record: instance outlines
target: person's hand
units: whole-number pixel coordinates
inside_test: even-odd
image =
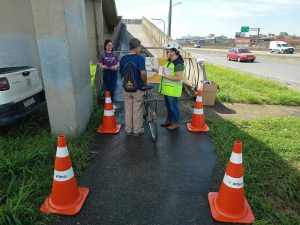
[[[115,65],[111,67],[112,70],[116,70],[117,72],[118,68],[118,65]]]
[[[153,66],[151,66],[151,71],[156,72],[158,72],[158,68],[157,68]]]
[[[109,67],[105,65],[101,65],[103,66],[100,68],[105,69],[109,69]]]

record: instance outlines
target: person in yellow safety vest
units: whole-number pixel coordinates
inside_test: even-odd
[[[179,125],[180,113],[178,105],[178,100],[182,93],[183,74],[184,68],[184,61],[181,55],[179,50],[180,46],[177,42],[171,41],[165,46],[166,50],[167,60],[164,65],[162,69],[164,72],[160,73],[161,72],[158,68],[152,68],[153,71],[158,72],[162,75],[160,85],[158,91],[164,95],[165,103],[167,110],[167,118],[165,122],[160,125],[163,127],[167,127],[167,129],[172,130],[178,129],[180,127]]]

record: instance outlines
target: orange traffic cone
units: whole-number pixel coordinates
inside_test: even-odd
[[[98,130],[96,131],[99,133],[110,133],[114,134],[115,133],[119,133],[121,126],[120,124],[116,124],[116,122],[113,109],[113,105],[111,100],[110,93],[109,91],[106,91],[105,96],[104,114],[103,117],[103,124],[99,126]]]
[[[214,219],[218,221],[224,222],[243,223],[250,224],[254,222],[255,218],[247,201],[244,195],[243,171],[242,158],[242,142],[237,140],[234,144],[233,151],[230,158],[219,192],[209,192],[208,196],[211,212]]]
[[[192,117],[192,119],[191,123],[187,123],[187,127],[190,132],[205,132],[209,131],[209,128],[205,122],[204,114],[203,110],[202,97],[202,93],[199,89],[197,96]]]
[[[72,215],[77,214],[80,210],[89,192],[89,188],[78,188],[69,156],[68,150],[66,144],[66,138],[63,134],[58,137],[58,142],[55,162],[54,171],[54,175],[51,194],[48,196],[40,208],[41,212],[46,213],[54,213],[66,215]]]

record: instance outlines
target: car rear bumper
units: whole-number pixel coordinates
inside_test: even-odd
[[[2,105],[0,105],[0,126],[4,126],[12,124],[22,119],[40,108],[46,106],[46,103],[44,91],[42,91],[26,99],[16,103],[10,103]],[[31,102],[35,102],[29,105],[25,104],[30,100]]]

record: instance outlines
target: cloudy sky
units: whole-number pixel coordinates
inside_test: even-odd
[[[235,33],[240,31],[241,26],[248,26],[251,28],[260,28],[260,33],[265,34],[271,33],[278,34],[281,32],[286,32],[289,34],[295,34],[300,36],[300,0],[211,0],[173,0],[173,5],[179,2],[183,3],[173,6],[172,21],[172,37],[176,38],[189,35],[206,36],[212,33],[216,35],[225,35],[228,37],[234,37]],[[150,20],[152,18],[156,18],[164,20],[166,25],[166,32],[167,32],[169,0],[115,0],[117,8],[118,14],[124,18],[133,18],[137,19],[143,16]],[[153,23],[163,30],[163,23],[161,22],[152,20]]]

